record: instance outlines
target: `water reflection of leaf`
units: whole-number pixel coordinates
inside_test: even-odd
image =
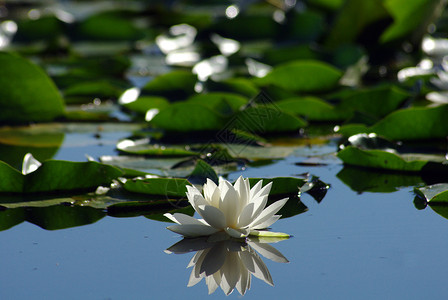
[[[244,241],[224,238],[219,234],[210,237],[192,238],[186,238],[168,248],[165,252],[169,254],[173,253],[178,254],[183,254],[191,252],[196,252],[187,267],[193,267],[187,286],[190,287],[196,285],[204,278],[208,287],[209,294],[214,292],[219,286],[227,296],[236,288],[241,295],[244,295],[251,285],[251,274],[258,278],[273,286],[273,279],[267,267],[259,255],[260,254],[266,258],[279,263],[287,263],[288,261],[281,252],[269,244],[270,243],[279,241],[279,239],[271,238],[263,239],[248,239]]]

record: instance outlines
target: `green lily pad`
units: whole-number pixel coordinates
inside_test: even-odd
[[[143,96],[145,95],[138,97],[135,101],[124,104],[123,103],[123,107],[132,111],[134,111],[142,115],[146,114],[148,110],[153,109],[158,109],[160,110],[165,108],[169,106],[169,102],[166,98],[157,96]]]
[[[123,153],[140,155],[157,156],[192,156],[199,155],[199,153],[187,149],[187,146],[174,146],[176,145],[165,146],[157,144],[149,144],[148,140],[140,140],[136,141],[127,139],[120,141],[117,145],[117,149]]]
[[[109,185],[111,181],[123,174],[119,169],[106,165],[91,161],[87,162],[73,162],[65,161],[49,160],[42,163],[42,165],[34,172],[24,175],[4,162],[0,161],[1,178],[0,183],[0,193],[19,193],[52,192],[93,189],[100,185]]]
[[[186,185],[191,185],[189,181],[185,179],[181,178],[148,178],[144,179],[139,179],[127,180],[123,186],[127,191],[146,194],[155,196],[176,197],[186,197],[186,191],[187,193]]]
[[[64,90],[64,96],[66,103],[84,103],[91,102],[95,98],[99,98],[105,100],[110,99],[114,99],[118,98],[122,91],[122,89],[118,87],[111,84],[110,82],[102,80],[103,81],[87,82],[82,82],[72,85]]]
[[[178,100],[187,98],[195,93],[194,88],[196,84],[197,80],[197,76],[189,71],[177,70],[156,77],[147,83],[142,89],[142,93],[149,95],[156,96],[160,96],[165,97],[171,100]]]
[[[441,184],[436,184],[428,186],[422,187],[415,187],[414,189],[414,193],[422,199],[423,199],[430,204],[444,203],[448,203],[448,184],[444,183],[439,183]]]
[[[342,72],[329,64],[319,61],[308,60],[287,62],[276,67],[264,77],[255,80],[256,83],[262,86],[269,85],[273,85],[290,91],[301,92],[320,92],[333,89],[338,86],[339,81],[342,76]]]
[[[263,186],[272,181],[272,186],[271,190],[270,195],[276,195],[299,194],[300,188],[306,183],[305,179],[289,177],[278,177],[274,178],[249,178],[249,182],[251,187],[261,180],[263,181]]]
[[[343,98],[337,108],[342,111],[359,111],[373,116],[377,118],[381,118],[397,109],[410,95],[406,92],[394,86],[387,86],[383,87],[380,87],[356,91]]]
[[[140,201],[136,201],[124,202],[111,205],[107,209],[107,215],[114,217],[129,217],[144,216],[150,219],[155,220],[162,221],[166,222],[166,217],[162,217],[166,213],[183,213],[188,215],[193,216],[194,210],[187,200],[171,199],[164,199],[162,200]]]
[[[383,4],[383,1],[371,0],[365,0],[361,1],[355,0],[346,0],[341,7],[338,15],[330,29],[326,42],[327,46],[334,47],[345,44],[355,42],[357,38],[361,36],[363,32],[368,26],[372,26],[376,23],[377,28],[381,28],[379,23],[388,19],[389,15]],[[369,36],[370,40],[375,39],[375,37]]]
[[[369,127],[359,124],[352,124],[341,126],[339,132],[347,136],[359,133],[374,133],[383,136],[392,140],[413,140],[436,139],[445,138],[448,134],[448,124],[445,120],[448,113],[448,105],[442,105],[437,107],[414,107],[395,111],[388,115],[383,119]]]
[[[398,40],[406,37],[410,37],[417,41],[416,37],[419,38],[426,32],[428,26],[433,20],[437,12],[443,9],[443,1],[437,0],[385,0],[384,5],[394,19],[394,23],[390,26],[387,29],[381,36],[380,40],[383,44],[394,40]],[[412,22],[408,21],[412,19]]]
[[[247,105],[248,99],[244,97],[237,94],[221,92],[210,92],[212,93],[201,94],[195,95],[187,99],[186,101],[192,103],[196,103],[204,105],[215,111],[223,112],[223,114],[230,114],[239,110],[242,106]],[[230,111],[226,110],[227,106],[231,109]],[[226,107],[223,106],[226,105]]]
[[[291,132],[296,131],[306,126],[307,122],[301,119],[279,109],[274,106],[266,106],[258,105],[260,106],[250,107],[236,114],[229,125],[233,128],[245,131],[257,135],[262,135],[277,132]]]
[[[210,131],[220,130],[225,124],[226,118],[208,107],[201,104],[181,102],[177,103],[174,103],[159,112],[150,122],[152,126],[169,131],[185,132],[192,131]]]
[[[345,164],[355,166],[370,168],[390,170],[402,172],[426,172],[435,171],[443,173],[448,173],[448,166],[444,157],[432,155],[416,154],[403,154],[401,155],[387,151],[379,150],[364,150],[352,146],[348,146],[341,150],[337,155]]]
[[[82,38],[98,40],[116,41],[119,40],[136,40],[144,37],[143,31],[136,26],[131,18],[131,12],[121,11],[122,12],[114,11],[102,12],[91,16],[81,22],[77,28],[77,32]]]
[[[248,97],[252,97],[256,96],[259,92],[258,87],[254,84],[252,80],[244,78],[233,77],[225,80],[219,81],[208,80],[205,84],[205,87],[210,91],[221,92],[225,92],[236,93]]]
[[[193,183],[196,184],[204,184],[208,178],[209,179],[210,179],[216,183],[219,181],[218,176],[215,171],[209,164],[202,160],[198,160],[194,169],[190,175],[188,177],[188,181]]]
[[[31,122],[40,122],[51,121],[64,115],[64,103],[56,87],[49,77],[38,67],[26,59],[14,54],[5,52],[0,52],[0,105],[2,108],[0,111],[0,122],[18,123]]]
[[[55,206],[25,208],[25,220],[47,230],[56,230],[80,226],[94,223],[106,216],[106,214],[102,209],[98,209],[86,206],[76,206],[54,205]]]
[[[347,119],[351,116],[350,110],[344,110],[338,109],[333,105],[319,98],[315,97],[307,96],[309,97],[298,97],[285,99],[277,102],[274,105],[286,112],[303,117],[310,121],[342,121]]]
[[[335,176],[354,191],[359,192],[388,193],[394,192],[403,187],[415,186],[423,182],[422,176],[415,174],[400,174],[388,172],[376,172],[374,171],[356,167],[344,166],[344,168]]]

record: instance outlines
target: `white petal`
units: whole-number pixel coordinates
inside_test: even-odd
[[[197,207],[200,205],[207,205],[208,203],[196,187],[187,185],[186,187],[187,189],[187,197],[190,203],[197,212]]]
[[[234,185],[234,187],[239,197],[240,205],[244,206],[248,203],[249,199],[249,195],[248,182],[246,179],[245,181],[241,175],[237,180]]]
[[[251,278],[250,274],[243,264],[241,262],[240,267],[240,279],[237,283],[236,287],[240,294],[243,295],[247,292],[246,291],[250,288],[250,278]]]
[[[272,182],[270,182],[267,184],[255,194],[254,193],[254,198],[257,197],[261,197],[267,195],[269,195],[270,192],[272,187]]]
[[[265,221],[255,226],[251,227],[251,229],[263,229],[267,228],[277,221],[281,216],[282,215],[275,215]]]
[[[260,190],[262,186],[262,181],[264,180],[261,180],[259,181],[251,188],[250,193],[250,198],[252,199]]]
[[[210,248],[203,260],[200,269],[200,273],[203,274],[203,273],[207,276],[209,276],[213,274],[219,270],[223,265],[226,259],[226,256],[227,250],[222,244],[218,243],[217,243],[211,248]]]
[[[243,238],[248,236],[250,232],[250,230],[248,229],[235,229],[228,227],[224,229],[231,237],[236,238]]]
[[[228,226],[235,226],[240,212],[241,212],[242,208],[239,203],[239,197],[235,189],[228,181],[223,181],[223,187],[221,190],[221,200],[219,208],[223,212],[226,217]]]
[[[213,206],[209,205],[202,205],[198,207],[198,212],[204,219],[209,225],[219,230],[223,229],[227,226],[226,221],[226,217],[223,212],[219,209]]]
[[[180,213],[176,213],[173,215],[169,213],[167,213],[163,215],[175,223],[182,225],[183,224],[188,225],[186,224],[204,225],[203,223],[196,219],[192,217],[185,214]]]
[[[24,157],[22,165],[22,174],[25,175],[29,174],[33,172],[39,168],[42,164],[36,159],[33,157],[31,153],[27,153]]]
[[[210,226],[204,225],[193,225],[189,224],[187,225],[176,225],[168,226],[167,229],[187,237],[194,237],[205,236],[210,235],[217,232],[218,230]]]
[[[208,248],[211,247],[211,243],[208,242],[208,238],[206,237],[199,237],[197,238],[185,238],[169,247],[164,252],[169,254],[173,253],[177,254],[181,254],[203,250]]]
[[[288,200],[288,198],[284,198],[275,202],[263,210],[259,216],[250,224],[250,227],[255,228],[259,225],[263,223],[272,217],[285,205]]]
[[[237,226],[235,227],[242,228],[247,226],[253,221],[254,209],[255,205],[254,203],[250,203],[244,207],[240,214],[238,218]]]
[[[255,204],[254,205],[254,209],[251,219],[254,220],[258,217],[265,208],[268,200],[268,195],[265,195],[261,197],[253,197],[255,198],[251,199],[251,203]]]
[[[193,269],[192,272],[191,272],[189,280],[187,284],[187,287],[191,287],[195,285],[201,281],[203,277],[198,276],[198,277],[195,276],[195,272]]]
[[[222,278],[221,287],[226,295],[228,295],[232,292],[236,285],[239,280],[240,276],[239,270],[238,263],[239,258],[237,253],[229,252],[227,254],[226,261],[222,268]]]
[[[207,180],[203,187],[204,195],[205,199],[212,205],[218,208],[220,196],[220,191],[216,184],[211,180],[207,178]]]
[[[206,277],[206,283],[208,287],[208,293],[210,294],[214,293],[217,288],[220,285],[217,283],[216,276],[214,275],[212,276],[210,276]],[[216,273],[219,274],[219,273],[220,272]],[[220,277],[219,280],[220,282]]]
[[[252,248],[249,247],[248,251],[243,251],[239,253],[243,263],[249,271],[250,272],[256,277],[262,280],[271,285],[273,285],[273,281],[269,271],[267,267],[261,259]]]
[[[279,251],[274,247],[268,244],[264,243],[260,243],[252,242],[248,241],[248,243],[252,248],[265,257],[275,262],[282,263],[287,263],[289,262],[287,258]]]

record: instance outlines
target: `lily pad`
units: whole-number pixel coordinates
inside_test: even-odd
[[[139,96],[135,101],[124,104],[123,105],[125,108],[143,115],[145,115],[149,109],[156,109],[160,110],[165,108],[169,106],[169,102],[166,98],[157,96]]]
[[[271,84],[287,90],[298,92],[320,92],[332,89],[338,86],[339,81],[343,75],[341,71],[330,65],[321,61],[307,60],[300,60],[286,63],[276,67],[264,77],[255,80],[256,83],[263,86]]]
[[[344,110],[338,109],[333,105],[319,98],[315,97],[307,96],[309,97],[298,97],[286,99],[276,102],[274,105],[286,112],[303,117],[310,121],[342,121],[347,119],[351,116],[350,110]]]
[[[0,161],[1,178],[0,183],[0,193],[18,193],[55,192],[93,189],[100,185],[109,185],[111,181],[123,174],[119,169],[106,165],[91,161],[87,162],[77,162],[49,160],[42,163],[42,165],[34,172],[24,175],[4,162]]]
[[[199,155],[199,153],[187,149],[187,146],[174,146],[176,145],[167,146],[156,144],[150,144],[147,139],[136,141],[127,139],[120,141],[117,145],[117,149],[123,153],[140,155],[157,156],[192,156]]]
[[[181,178],[148,178],[142,179],[127,180],[123,186],[127,191],[146,194],[155,196],[176,197],[186,197],[186,191],[187,193],[186,185],[191,185],[189,181],[185,179]]]
[[[301,187],[306,183],[305,179],[289,177],[278,177],[269,179],[265,178],[249,178],[249,182],[251,187],[261,180],[263,181],[263,186],[271,182],[272,182],[272,186],[271,190],[270,195],[277,195],[298,194]]]
[[[330,29],[326,42],[327,46],[333,47],[349,43],[354,42],[361,36],[368,26],[374,26],[375,23],[378,29],[381,29],[380,22],[390,19],[388,11],[384,8],[383,1],[371,0],[365,0],[361,1],[355,0],[346,0],[341,7],[338,15]],[[376,39],[373,35],[368,37],[372,40]]]
[[[184,99],[190,96],[195,93],[194,88],[196,84],[197,80],[197,76],[189,71],[177,70],[156,77],[147,83],[142,89],[142,93],[149,95],[156,96],[160,96],[165,97],[171,100],[177,100]]]
[[[210,131],[220,130],[225,124],[226,118],[208,107],[201,104],[181,102],[177,103],[174,103],[159,112],[150,122],[152,126],[169,131],[185,132],[192,131]]]
[[[192,103],[196,103],[201,104],[207,106],[215,111],[219,111],[225,114],[229,114],[237,111],[248,102],[248,99],[244,97],[237,94],[220,92],[210,92],[212,93],[201,94],[195,95],[187,99],[186,101]],[[229,112],[224,108],[228,107],[232,110]],[[226,107],[223,105],[226,104]]]
[[[274,106],[261,106],[250,107],[236,114],[232,120],[232,124],[235,129],[239,129],[256,135],[262,135],[277,132],[290,132],[299,130],[307,125],[306,121],[303,120],[279,109]]]
[[[423,199],[430,204],[444,203],[448,203],[448,184],[444,183],[439,183],[441,184],[430,185],[432,186],[419,187],[415,187],[414,189],[414,193],[422,199]]]
[[[64,104],[57,88],[51,80],[40,68],[29,61],[15,54],[4,52],[0,52],[0,105],[2,108],[0,111],[0,122],[18,123],[31,122],[40,122],[51,121],[64,115]]]
[[[344,168],[335,176],[354,191],[359,192],[386,193],[396,192],[399,188],[413,186],[423,183],[423,180],[421,176],[417,174],[400,174],[389,172],[368,170],[363,168],[344,166]]]
[[[79,24],[77,28],[77,32],[82,38],[100,40],[116,41],[117,40],[136,40],[144,37],[143,31],[134,24],[132,20],[132,13],[124,11],[109,11],[107,12],[103,12],[90,16]]]
[[[426,31],[428,26],[433,20],[437,12],[443,9],[444,1],[436,0],[385,0],[384,5],[387,9],[394,19],[394,22],[381,36],[380,42],[385,43],[409,37],[414,41],[418,41]],[[410,18],[414,21],[409,22]]]
[[[402,172],[433,172],[448,173],[448,164],[444,164],[447,160],[443,157],[433,155],[415,154],[401,154],[380,150],[364,150],[352,146],[348,146],[341,150],[337,155],[345,164],[355,166],[370,168],[390,170]]]
[[[337,108],[342,111],[359,111],[373,116],[377,118],[381,118],[399,108],[399,106],[411,95],[395,86],[386,86],[384,87],[379,87],[361,90],[356,91],[343,98]]]
[[[448,113],[448,105],[442,105],[437,107],[414,107],[395,111],[370,127],[363,125],[354,125],[350,124],[346,126],[341,126],[340,133],[351,135],[357,133],[374,133],[383,136],[392,140],[413,140],[436,139],[445,138],[448,134],[448,124],[445,120]]]

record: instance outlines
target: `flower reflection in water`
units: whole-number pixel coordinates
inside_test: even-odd
[[[273,286],[273,281],[269,271],[259,254],[273,261],[283,263],[289,262],[279,251],[269,244],[275,242],[282,240],[282,238],[248,238],[245,240],[230,238],[221,233],[208,237],[186,238],[168,248],[165,252],[169,254],[173,253],[178,254],[182,254],[197,251],[189,263],[188,267],[193,267],[187,287],[196,286],[204,277],[210,294],[220,287],[227,296],[236,288],[241,295],[244,295],[251,285],[251,274],[258,278]]]

